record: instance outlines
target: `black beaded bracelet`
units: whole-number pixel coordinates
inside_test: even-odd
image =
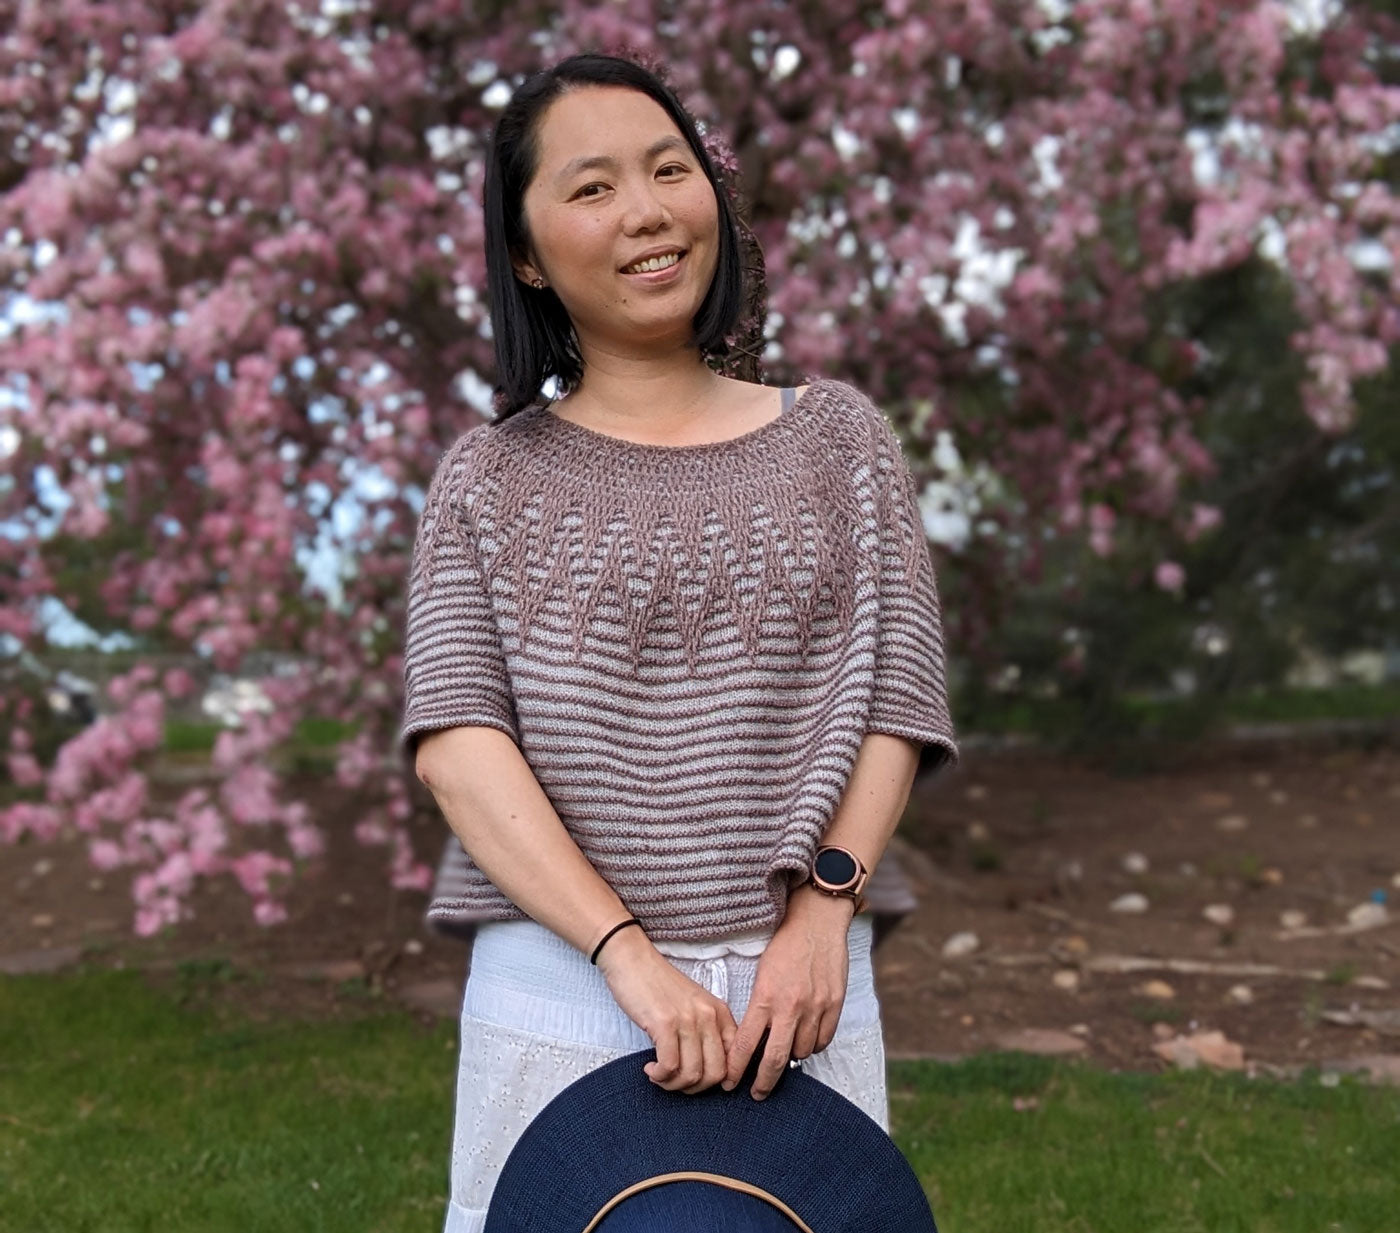
[[[620,923],[609,930],[595,948],[590,958],[590,964],[596,966],[597,958],[603,947],[610,938],[622,929],[632,925],[641,926],[642,922],[634,917]]]

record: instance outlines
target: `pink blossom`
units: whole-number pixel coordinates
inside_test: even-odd
[[[190,695],[195,687],[195,680],[189,672],[181,668],[175,668],[167,671],[162,680],[162,688],[167,696],[174,699],[182,699]]]
[[[1194,502],[1191,508],[1190,520],[1186,533],[1187,542],[1194,541],[1220,524],[1221,518],[1221,511],[1216,507]]]
[[[1167,559],[1158,563],[1154,572],[1154,579],[1157,586],[1163,590],[1179,594],[1183,587],[1185,582],[1185,571],[1179,563]]]
[[[255,921],[261,926],[268,927],[282,923],[287,919],[287,912],[285,907],[281,902],[268,899],[259,899],[254,903],[253,912]]]
[[[287,832],[288,844],[294,855],[301,859],[309,859],[322,855],[325,849],[325,838],[321,829],[311,826],[296,826]]]
[[[1113,538],[1116,521],[1116,515],[1111,508],[1101,503],[1096,503],[1089,508],[1090,536],[1090,546],[1098,556],[1109,556],[1113,550]]]
[[[43,781],[44,775],[42,767],[32,755],[25,753],[12,753],[7,756],[7,763],[12,780],[17,787],[26,788],[35,786]]]
[[[0,838],[7,842],[15,842],[28,836],[41,841],[50,840],[58,836],[63,827],[64,815],[61,810],[51,805],[25,801],[20,801],[0,811]]]
[[[273,878],[284,878],[292,874],[292,866],[289,861],[265,851],[252,851],[234,860],[229,866],[243,889],[250,897],[261,898],[269,895],[270,883]]]
[[[120,867],[125,863],[125,856],[120,846],[111,840],[97,839],[90,842],[88,850],[90,859],[95,867],[104,871],[110,871]]]
[[[361,844],[367,846],[382,846],[390,841],[390,831],[381,819],[370,817],[362,820],[356,824],[353,831],[355,839]]]

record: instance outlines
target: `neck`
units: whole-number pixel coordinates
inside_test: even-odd
[[[583,346],[583,375],[579,385],[562,405],[602,423],[628,429],[644,423],[663,432],[671,428],[679,428],[704,410],[722,380],[707,366],[696,348],[687,344],[664,352],[640,356],[593,346]]]

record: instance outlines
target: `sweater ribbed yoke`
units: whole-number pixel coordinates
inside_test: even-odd
[[[865,732],[885,730],[956,753],[947,712],[936,591],[912,480],[884,416],[847,384],[818,380],[777,418],[732,440],[683,447],[634,443],[564,420],[542,405],[464,435],[443,457],[426,499],[410,578],[404,740],[439,727],[486,723],[515,739],[575,841],[655,938],[697,938],[776,923],[838,801]],[[503,919],[522,915],[467,859],[457,893],[434,901],[430,916]]]

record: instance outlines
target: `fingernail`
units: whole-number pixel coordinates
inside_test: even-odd
[[[721,1084],[723,1091],[732,1091],[736,1085],[733,1081],[726,1080]]]

